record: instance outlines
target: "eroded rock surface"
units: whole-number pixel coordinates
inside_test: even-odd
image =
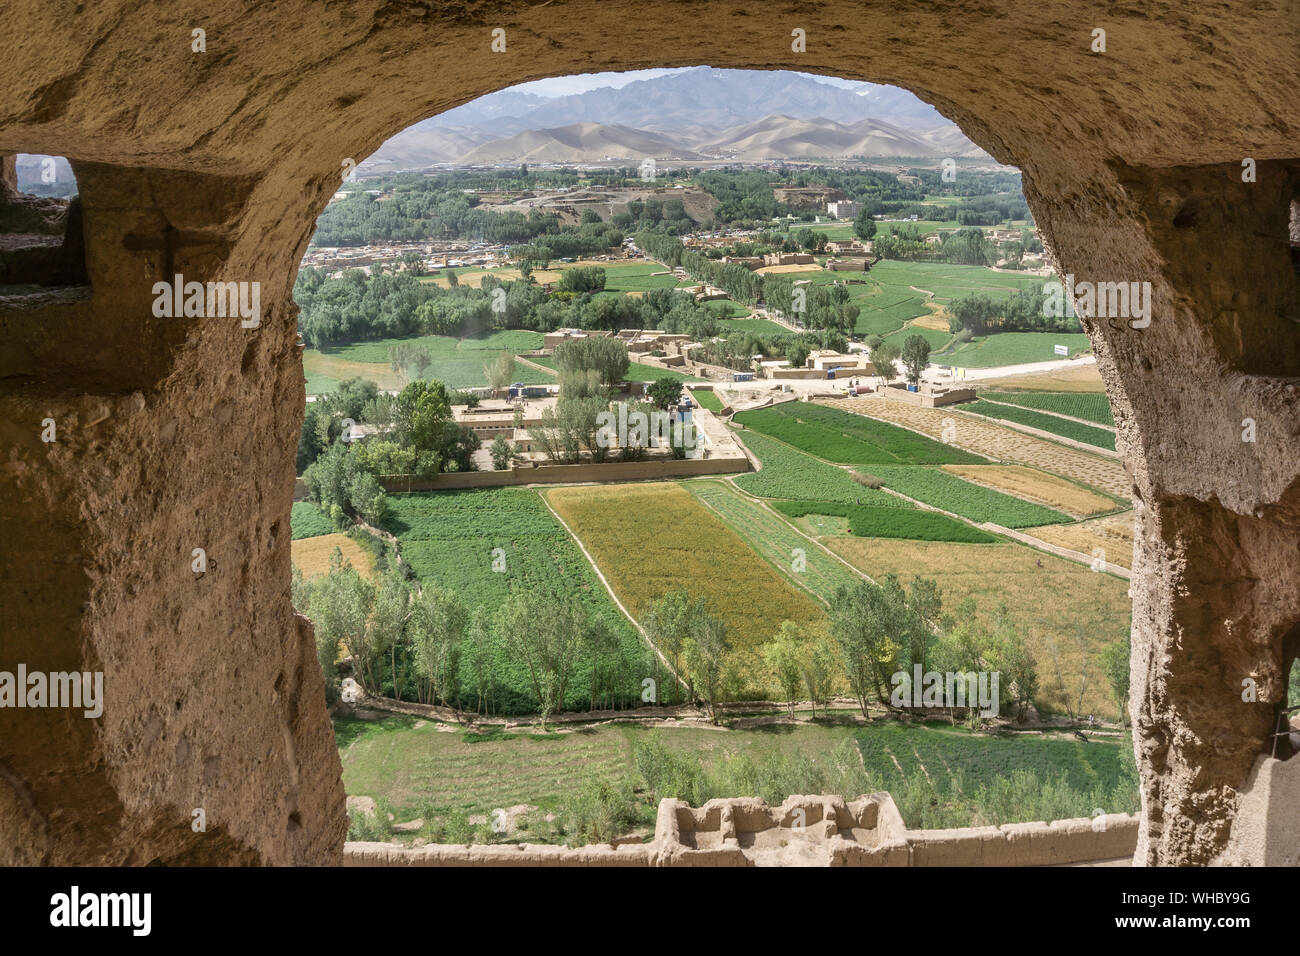
[[[903,85],[934,103],[999,159],[1022,167],[1030,205],[1063,270],[1081,281],[1150,281],[1155,305],[1151,327],[1089,322],[1138,505],[1132,698],[1145,802],[1138,861],[1169,864],[1211,861],[1229,845],[1232,814],[1285,696],[1283,640],[1300,621],[1300,336],[1292,207],[1300,187],[1297,14],[1294,2],[1256,2],[1247,9],[1158,1],[1135,6],[994,0],[970,11],[920,0],[771,7],[723,0],[631,4],[622,0],[558,0],[545,4],[383,2],[236,4],[175,0],[159,12],[122,0],[85,5],[69,23],[36,0],[12,0],[0,36],[0,156],[32,151],[69,157],[81,187],[85,267],[0,297],[0,669],[104,670],[108,706],[97,721],[48,710],[5,712],[0,740],[0,858],[21,862],[337,862],[345,833],[344,797],[309,628],[289,606],[289,514],[304,390],[290,286],[315,221],[346,167],[409,124],[512,83],[567,73],[687,65],[795,69]],[[260,282],[263,314],[256,330],[229,318],[155,318],[151,285],[179,273],[200,281]],[[9,232],[63,232],[6,188],[0,220],[28,223]],[[192,548],[204,548],[213,564],[201,578],[190,570]],[[791,52],[792,29],[806,30],[807,53]],[[1094,28],[1106,30],[1106,53],[1089,52]],[[191,812],[206,808],[208,832],[192,832]],[[506,53],[489,50],[495,27],[506,29]],[[205,30],[206,53],[192,52],[192,30]],[[40,440],[46,418],[57,423],[57,442]],[[1242,182],[1242,160],[1256,162],[1255,182]]]

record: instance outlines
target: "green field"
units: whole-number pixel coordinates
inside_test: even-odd
[[[1014,290],[1040,288],[1043,280],[1038,277],[1025,277],[995,272],[985,267],[890,260],[877,263],[866,275],[867,284],[849,286],[850,298],[861,309],[856,325],[857,332],[866,335],[876,334],[887,335],[902,328],[907,320],[931,313],[926,305],[928,291],[934,293],[932,301],[945,304],[958,297],[979,293],[998,299],[1008,297]],[[807,277],[818,283],[842,279],[851,274],[824,272]],[[924,331],[917,329],[936,347],[947,341],[947,336],[934,330]]]
[[[1070,416],[1103,425],[1114,427],[1115,423],[1108,398],[1104,393],[1064,392],[1037,392],[1031,391],[1019,392],[985,391],[981,390],[979,394],[983,400],[1015,405]]]
[[[332,347],[324,351],[304,350],[303,359],[307,380],[307,394],[321,394],[336,389],[340,381],[357,376],[376,382],[383,388],[399,388],[404,381],[391,368],[388,351],[399,344],[412,344],[426,348],[433,360],[424,377],[441,381],[451,388],[469,388],[488,384],[484,368],[503,351],[515,354],[541,347],[543,338],[540,333],[524,330],[507,330],[477,339],[457,339],[452,337],[431,335],[397,339],[385,339]],[[541,384],[552,381],[551,376],[519,364],[516,369],[516,381],[528,384]]]
[[[647,746],[676,756],[690,770],[691,779],[678,782],[681,796],[697,806],[712,796],[760,796],[774,805],[795,792],[840,792],[848,800],[876,790],[890,790],[909,828],[983,825],[1089,816],[1094,807],[1109,812],[1136,812],[1138,805],[1129,738],[1095,738],[1086,744],[1061,735],[996,738],[934,721],[905,725],[878,722],[866,727],[845,722],[768,726],[749,730],[663,729],[633,725],[589,725],[574,733],[473,733],[402,715],[372,721],[336,717],[334,725],[347,795],[373,797],[400,822],[422,818],[421,829],[403,834],[381,833],[377,838],[442,842],[562,842],[590,787],[637,788],[626,827],[648,838],[653,829],[654,797],[634,755]],[[522,805],[539,808],[527,817],[527,828],[506,838],[468,823],[466,817],[489,818],[493,811]],[[558,817],[554,827],[542,823],[545,813]]]
[[[977,523],[990,522],[1009,528],[1023,528],[1071,521],[1070,517],[1058,511],[965,481],[943,470],[920,466],[896,465],[874,465],[861,470],[882,479],[886,487],[929,505],[961,516]]]
[[[699,406],[716,414],[721,412],[723,408],[723,404],[714,391],[701,389],[699,390],[693,390],[691,394],[694,400]]]
[[[968,464],[984,462],[982,458],[955,447],[891,424],[817,404],[795,401],[739,413],[734,419],[750,429],[759,431],[817,457],[841,464]]]
[[[291,509],[291,540],[297,540],[330,534],[336,531],[328,517],[324,515],[315,503],[305,502],[294,502]]]
[[[847,528],[854,535],[861,537],[963,542],[970,543],[991,543],[998,540],[995,536],[949,516],[917,508],[893,508],[860,506],[835,502],[803,501],[773,501],[772,506],[792,519],[813,516],[841,517],[847,520]],[[834,529],[827,529],[822,533],[834,533]]]
[[[738,487],[755,496],[796,500],[828,501],[886,507],[912,507],[908,502],[882,491],[866,487],[854,480],[848,470],[818,460],[778,440],[747,429],[738,436],[761,461],[763,467],[759,471],[738,476],[735,480]]]
[[[1083,424],[1051,414],[1017,406],[1012,406],[981,400],[961,405],[962,411],[1020,424],[1089,445],[1114,451],[1116,447],[1116,433],[1106,429]],[[1105,395],[1096,397],[1104,399]]]
[[[959,344],[947,352],[931,354],[931,363],[969,368],[980,368],[1060,360],[1065,357],[1055,354],[1054,345],[1066,345],[1069,350],[1069,357],[1075,357],[1090,350],[1091,344],[1086,333],[1004,332],[986,336],[977,336],[968,343]]]
[[[838,587],[850,585],[861,578],[840,560],[818,547],[793,529],[789,524],[760,504],[739,494],[724,482],[709,480],[681,482],[684,487],[721,517],[724,522],[741,536],[751,548],[799,586],[808,590],[828,604]],[[864,508],[860,510],[891,510]]]
[[[1109,813],[1138,811],[1137,776],[1123,750],[1132,746],[1127,738],[1090,740],[1086,743],[1065,737],[1000,739],[932,723],[924,726],[880,725],[858,731],[857,737],[868,776],[893,796],[908,827],[937,828],[1071,818],[1090,815],[1094,807]],[[1017,788],[1012,778],[1026,771],[1032,772],[1045,787],[1026,780]]]
[[[456,592],[467,607],[497,608],[513,590],[549,591],[585,604],[592,612],[602,615],[620,633],[622,653],[628,661],[640,661],[647,652],[636,631],[618,610],[572,538],[556,520],[534,490],[519,488],[490,489],[390,495],[383,527],[399,539],[402,555],[422,583],[435,583]],[[493,669],[499,684],[498,705],[504,712],[523,712],[535,708],[526,666],[501,643],[492,648]],[[566,702],[569,707],[584,706],[590,679],[590,661],[583,659],[575,669]],[[462,680],[472,697],[476,686],[468,659],[462,662]],[[493,571],[494,557],[504,562],[504,571]]]

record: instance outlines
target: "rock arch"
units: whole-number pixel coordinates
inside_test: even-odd
[[[1300,323],[1288,223],[1300,186],[1296,8],[1286,0],[1261,0],[1246,11],[1155,0],[1138,9],[1056,1],[992,0],[972,13],[918,1],[756,6],[734,0],[556,0],[543,4],[377,0],[218,5],[176,0],[161,14],[121,0],[103,0],[62,23],[39,0],[15,0],[0,42],[0,156],[31,151],[69,156],[80,184],[87,286],[55,286],[2,301],[0,369],[0,669],[105,670],[108,707],[97,722],[52,711],[8,711],[0,741],[0,858],[28,862],[338,862],[345,830],[344,800],[309,627],[289,606],[289,509],[303,386],[290,290],[294,271],[346,159],[360,159],[406,125],[509,84],[564,73],[686,65],[800,69],[905,86],[935,104],[999,159],[1021,166],[1030,203],[1064,270],[1088,281],[1151,281],[1155,319],[1147,330],[1089,321],[1138,505],[1132,696],[1144,795],[1138,861],[1168,864],[1214,862],[1233,842],[1231,821],[1285,691],[1281,639],[1300,611]],[[262,326],[251,331],[228,319],[164,319],[151,314],[151,284],[178,272],[197,279],[262,283]],[[201,578],[190,571],[191,548],[204,547],[216,566]],[[197,835],[188,823],[193,808],[205,807],[211,830]],[[1090,52],[1093,28],[1106,30],[1106,53]],[[1242,679],[1258,682],[1258,701],[1241,701]],[[57,442],[41,442],[41,421],[58,422]],[[506,52],[491,52],[491,30],[505,29]],[[806,30],[807,52],[792,52],[793,29]],[[1257,441],[1242,441],[1244,419],[1253,419]],[[1255,161],[1255,182],[1242,181],[1244,159]]]

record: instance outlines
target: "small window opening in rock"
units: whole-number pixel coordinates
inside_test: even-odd
[[[1284,673],[1288,674],[1286,702],[1279,710],[1273,736],[1272,756],[1285,760],[1300,751],[1300,626],[1298,626],[1284,639],[1283,646]]]
[[[71,165],[62,157],[22,154],[0,156],[0,294],[21,295],[32,293],[44,288],[88,285],[81,200]]]
[[[1294,271],[1300,275],[1300,199],[1296,199],[1291,202],[1289,224],[1289,238],[1291,257]]]

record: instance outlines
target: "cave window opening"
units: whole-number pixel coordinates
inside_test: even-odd
[[[64,157],[22,153],[0,157],[0,297],[21,297],[53,287],[88,287],[82,211],[77,182],[71,163]]]
[[[1300,199],[1293,199],[1290,205],[1289,228],[1289,240],[1291,257],[1294,271],[1300,276]]]
[[[1283,673],[1287,675],[1287,685],[1283,705],[1279,708],[1270,748],[1272,756],[1278,759],[1288,759],[1300,750],[1300,625],[1296,626],[1283,640]]]

